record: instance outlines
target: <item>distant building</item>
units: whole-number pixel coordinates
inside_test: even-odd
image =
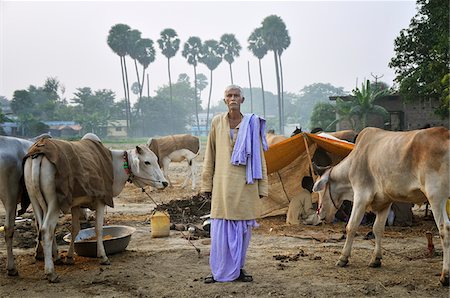
[[[428,126],[432,127],[437,126],[443,126],[449,128],[449,124],[448,120],[443,120],[439,118],[434,114],[434,110],[439,106],[439,100],[419,100],[412,102],[404,102],[400,95],[387,95],[377,99],[374,103],[385,108],[389,114],[389,119],[385,122],[382,116],[374,114],[368,116],[367,126],[383,128],[383,129],[395,131],[403,131],[419,129]],[[346,121],[339,121],[336,126],[336,130],[340,130],[351,129],[351,125]],[[345,101],[351,100],[353,96],[350,95],[346,96],[332,96],[328,98],[332,101],[335,101],[338,97]]]
[[[198,114],[199,120],[199,125],[197,125],[197,121],[196,114],[192,115],[190,123],[186,126],[186,130],[191,134],[197,136],[207,136],[209,132],[209,124],[207,127],[206,123],[207,113],[200,113]],[[209,122],[210,122],[213,116],[211,113],[209,116]]]
[[[125,120],[111,120],[107,122],[106,133],[107,138],[117,139],[126,138],[128,137],[127,130],[127,121]]]
[[[42,122],[48,126],[49,126],[49,132],[53,137],[62,138],[80,137],[81,132],[82,128],[80,125],[73,121],[44,121]]]

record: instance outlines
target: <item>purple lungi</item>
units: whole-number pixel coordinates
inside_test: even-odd
[[[237,220],[215,219],[211,219],[211,238],[210,261],[211,272],[215,280],[221,282],[225,282],[232,281],[238,278],[240,274],[240,269],[244,267],[245,263],[247,248],[248,248],[251,236],[251,229],[258,226],[255,220]]]

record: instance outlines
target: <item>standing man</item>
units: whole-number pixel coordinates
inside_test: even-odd
[[[207,196],[211,196],[211,238],[210,265],[212,274],[205,278],[204,283],[225,282],[237,280],[245,282],[253,282],[253,277],[244,270],[247,249],[251,238],[251,228],[258,226],[255,219],[259,216],[260,208],[260,198],[268,196],[268,189],[267,170],[263,150],[268,150],[264,132],[265,126],[265,120],[253,114],[242,115],[240,109],[244,99],[241,88],[236,85],[230,85],[224,91],[224,102],[228,108],[228,112],[215,116],[212,120],[211,127],[208,137],[202,175],[202,185],[201,190]]]

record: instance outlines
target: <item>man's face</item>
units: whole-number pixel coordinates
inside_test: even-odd
[[[244,99],[241,95],[239,89],[231,89],[226,92],[225,95],[224,101],[230,110],[233,109],[240,109],[241,102],[242,104],[244,100]]]

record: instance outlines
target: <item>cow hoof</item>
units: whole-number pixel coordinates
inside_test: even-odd
[[[11,269],[9,269],[7,270],[8,274],[8,276],[18,276],[19,274],[17,269],[15,268]]]
[[[447,287],[449,287],[449,276],[448,272],[447,274],[442,273],[440,278],[440,282],[442,286]]]
[[[59,276],[55,273],[48,273],[50,274],[46,274],[46,276],[49,282],[52,283],[59,283],[60,281],[60,280]]]
[[[101,265],[110,265],[110,262],[108,258],[104,259],[103,258],[100,262]]]
[[[72,257],[66,257],[65,261],[65,265],[74,265],[75,261],[74,263],[74,258]]]
[[[369,267],[373,268],[377,268],[381,267],[381,258],[377,257],[369,263]]]
[[[339,259],[336,264],[336,266],[343,267],[347,266],[348,262],[348,260]]]

